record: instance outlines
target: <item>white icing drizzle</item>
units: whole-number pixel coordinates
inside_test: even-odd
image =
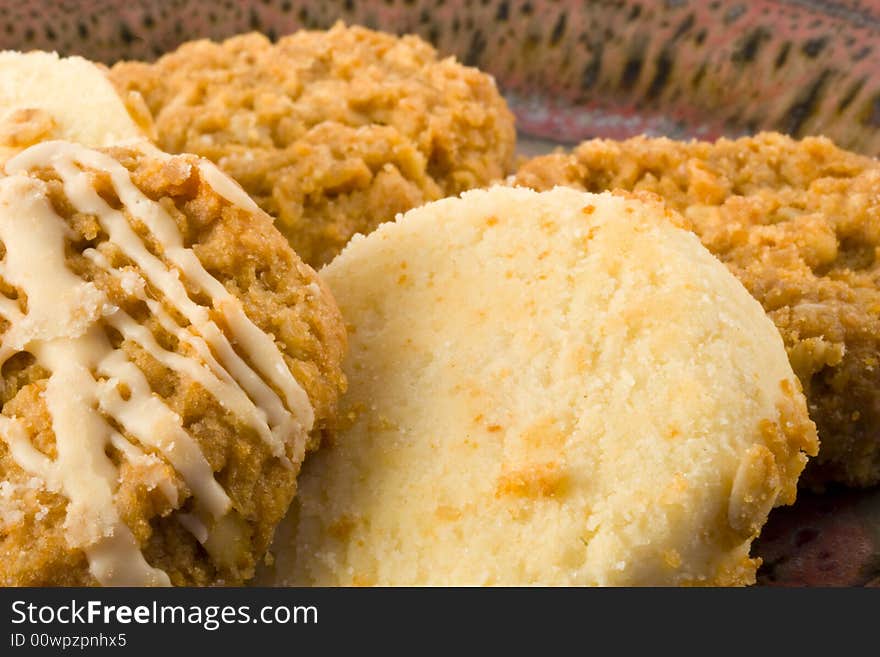
[[[98,385],[98,402],[102,411],[114,418],[133,436],[142,443],[158,450],[174,467],[181,475],[201,505],[216,519],[221,517],[229,510],[231,503],[225,492],[213,477],[213,472],[196,441],[182,428],[181,418],[152,393],[146,378],[140,370],[128,360],[123,352],[110,349],[107,343],[108,353],[98,365],[98,373],[109,378]],[[130,396],[126,401],[118,390],[119,383],[124,383],[130,391]]]
[[[4,297],[0,297],[0,316],[1,316],[11,322],[16,321],[20,321],[22,316],[17,302],[13,300]],[[4,277],[3,274],[2,268],[0,268],[0,277]]]
[[[260,212],[259,208],[250,196],[232,179],[220,171],[211,161],[202,159],[199,165],[200,172],[203,178],[213,189],[217,193],[232,204],[237,206],[249,212]]]
[[[265,411],[254,403],[227,370],[218,363],[204,339],[191,332],[189,328],[178,325],[160,303],[146,295],[144,280],[133,270],[122,271],[111,268],[104,255],[90,248],[83,255],[110,272],[133,296],[145,302],[153,315],[167,332],[195,350],[201,359],[202,363],[162,349],[149,331],[120,311],[108,319],[108,323],[118,330],[124,337],[137,343],[161,363],[172,369],[185,372],[211,392],[224,408],[247,421],[273,449],[273,454],[289,463],[282,448],[296,428],[282,403],[240,358],[229,345],[215,344],[218,351],[226,355],[230,364],[230,370],[248,379],[255,394],[273,414],[270,422]],[[206,330],[214,337],[220,332],[215,325]]]
[[[159,459],[152,455],[148,455],[137,446],[130,442],[122,435],[115,431],[112,432],[110,441],[112,446],[123,454],[127,461],[135,465],[146,467],[154,466],[160,463]],[[178,491],[173,481],[166,477],[158,477],[147,483],[151,484],[160,490],[168,501],[175,507],[179,504],[179,498]]]
[[[138,190],[124,166],[103,153],[65,142],[44,142],[25,151],[6,163],[7,177],[0,179],[0,238],[7,248],[0,276],[27,296],[27,312],[14,300],[0,297],[0,315],[10,323],[0,342],[0,365],[17,352],[29,351],[50,374],[44,395],[55,435],[57,456],[53,460],[34,447],[21,420],[0,415],[0,434],[18,465],[68,498],[65,527],[70,545],[84,549],[94,578],[106,585],[170,584],[166,574],[148,565],[132,533],[122,520],[113,498],[120,479],[118,469],[105,452],[110,444],[132,465],[155,466],[156,460],[114,428],[108,418],[141,445],[162,455],[177,471],[196,500],[193,513],[179,514],[180,522],[210,549],[212,535],[229,531],[231,501],[216,479],[196,440],[182,427],[182,419],[151,391],[147,378],[122,350],[113,349],[104,329],[108,325],[163,365],[200,383],[224,408],[254,429],[275,455],[289,465],[286,448],[299,456],[315,419],[305,390],[296,382],[274,340],[249,321],[239,300],[205,270],[191,249],[186,248],[172,216]],[[72,233],[48,202],[46,184],[26,174],[33,167],[52,167],[59,174],[68,200],[78,211],[94,215],[111,242],[137,267],[114,268],[100,251],[89,249],[84,255],[119,281],[125,292],[145,302],[163,329],[189,348],[185,354],[165,350],[151,332],[117,307],[96,286],[77,277],[66,267],[65,243]],[[124,213],[112,208],[94,191],[91,169],[109,174],[114,190],[128,213],[145,226],[159,246],[163,260],[151,253]],[[212,165],[200,164],[201,175],[222,197],[246,210],[257,209],[251,200]],[[173,505],[178,503],[178,491],[171,480],[153,482]],[[148,283],[188,325],[182,327],[161,302],[147,295]],[[193,302],[185,284],[211,298],[211,309]],[[222,318],[223,330],[211,316]]]
[[[178,517],[180,523],[191,533],[196,537],[199,542],[204,544],[208,539],[210,534],[209,530],[204,524],[196,515],[181,513]]]
[[[45,142],[25,151],[9,162],[6,166],[34,166],[26,161],[19,165],[18,161],[40,149],[55,144],[78,148],[78,162],[110,174],[117,194],[131,215],[142,222],[162,245],[165,257],[177,268],[169,269],[158,257],[152,255],[121,212],[112,209],[93,189],[88,174],[77,167],[73,158],[55,161],[55,168],[62,176],[68,197],[80,199],[77,208],[97,215],[109,237],[145,273],[146,277],[206,340],[232,378],[238,380],[249,395],[268,415],[274,439],[270,445],[275,456],[283,457],[285,444],[298,432],[310,430],[314,420],[313,411],[305,391],[301,388],[286,365],[272,338],[257,327],[246,317],[240,302],[204,269],[192,250],[185,248],[175,222],[160,205],[151,201],[132,184],[127,170],[110,157],[98,152],[59,142]],[[223,317],[236,339],[257,367],[259,374],[248,366],[210,316],[208,309],[193,302],[181,280],[181,273],[197,290],[207,293],[212,299],[214,309]],[[263,379],[260,374],[283,392],[288,407]]]

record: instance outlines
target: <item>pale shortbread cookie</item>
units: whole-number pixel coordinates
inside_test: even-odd
[[[743,286],[654,200],[608,194],[595,195],[559,188],[549,192],[495,188],[429,204],[352,242],[322,273],[339,303],[349,330],[351,349],[344,366],[351,385],[342,411],[349,424],[329,447],[311,457],[303,471],[296,505],[275,541],[275,583],[287,585],[738,585],[754,582],[757,563],[748,550],[772,507],[794,501],[798,476],[817,447],[816,434],[778,332]]]
[[[151,118],[141,98],[133,96],[125,103],[107,78],[106,69],[80,57],[63,58],[54,53],[36,51],[27,53],[3,50],[0,54],[0,161],[4,161],[14,153],[41,141],[63,139],[94,147],[102,147],[151,135]]]
[[[656,192],[671,207],[681,212],[704,245],[732,271],[763,307],[783,337],[791,363],[804,388],[811,418],[816,422],[823,449],[801,478],[801,484],[823,487],[830,481],[863,488],[880,484],[880,266],[880,209],[876,191],[880,185],[880,161],[836,147],[830,140],[816,136],[797,140],[774,132],[734,140],[688,141],[640,137],[619,141],[597,139],[585,141],[569,153],[555,153],[530,160],[518,172],[514,183],[541,191],[562,184],[594,192],[616,189]]]

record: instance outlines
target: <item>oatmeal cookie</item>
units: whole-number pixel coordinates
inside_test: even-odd
[[[111,69],[111,78],[122,94],[141,93],[155,120],[158,147],[169,152],[192,152],[208,158],[237,180],[268,214],[305,262],[315,266],[328,262],[356,232],[366,233],[414,206],[503,178],[513,167],[515,138],[514,119],[490,76],[448,58],[441,60],[431,46],[415,36],[398,37],[362,28],[338,24],[328,31],[300,31],[274,42],[255,32],[218,43],[204,40],[187,43],[154,63],[120,62]]]
[[[192,155],[168,156],[149,146],[95,150],[68,142],[51,141],[32,146],[7,162],[0,183],[0,365],[0,585],[235,585],[249,579],[294,495],[301,461],[333,427],[337,398],[345,382],[340,367],[346,337],[334,300],[312,269],[300,261],[265,213],[211,163]]]

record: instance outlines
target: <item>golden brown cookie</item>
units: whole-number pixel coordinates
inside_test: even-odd
[[[366,233],[414,206],[504,177],[513,167],[515,136],[513,117],[490,76],[449,59],[441,59],[430,45],[415,36],[402,37],[338,24],[328,31],[300,31],[273,43],[257,32],[216,43],[205,40],[188,43],[154,63],[122,62],[112,67],[111,78],[121,93],[140,92],[154,116],[159,147],[169,152],[191,152],[207,157],[236,179],[264,210],[276,218],[276,225],[306,262],[315,266],[328,262],[356,232]]]
[[[267,217],[234,182],[196,155],[168,156],[146,146],[96,150],[57,140],[32,146],[10,160],[0,181],[0,364],[0,583],[7,585],[173,584],[178,585],[240,584],[249,578],[294,495],[300,462],[333,426],[337,398],[345,383],[339,366],[345,347],[345,333],[334,301],[313,270],[301,262]]]

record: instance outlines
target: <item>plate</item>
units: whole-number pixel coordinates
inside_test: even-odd
[[[435,44],[439,51],[493,74],[517,116],[520,154],[530,157],[592,137],[624,138],[638,134],[709,139],[771,129],[797,136],[824,134],[844,148],[874,156],[880,154],[880,1],[816,0],[693,1],[679,0],[428,0],[330,1],[262,0],[258,2],[87,0],[77,3],[1,0],[0,5],[0,48],[57,50],[110,64],[121,58],[153,59],[189,39],[204,37],[218,39],[255,29],[273,38],[301,28],[327,28],[337,20],[397,33],[416,33]],[[880,490],[859,491],[830,490],[821,495],[803,492],[793,507],[776,509],[752,551],[765,560],[758,574],[759,585],[850,586],[880,583]]]

